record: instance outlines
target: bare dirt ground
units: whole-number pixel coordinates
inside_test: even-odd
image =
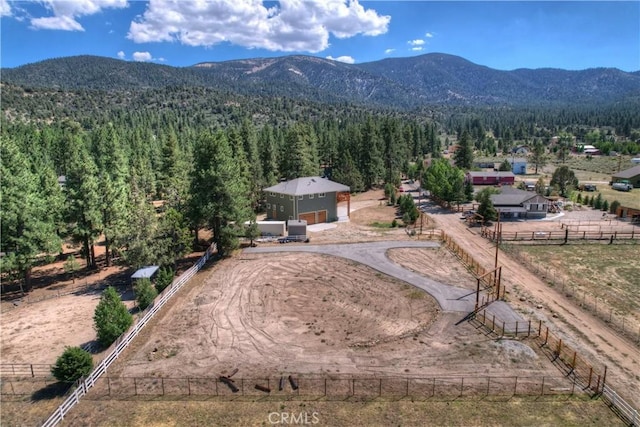
[[[552,288],[509,256],[501,252],[499,256],[499,264],[503,266],[502,277],[510,304],[530,318],[537,318],[546,322],[561,337],[584,355],[587,360],[600,367],[606,365],[608,369],[607,382],[634,405],[640,405],[640,351],[638,347],[621,337],[601,320],[577,306],[574,300],[568,298],[556,289]],[[460,219],[460,215],[431,206],[430,214],[439,228],[443,229],[479,261],[488,267],[494,264],[495,250],[494,245],[481,237],[479,228],[469,228]],[[537,221],[534,225],[543,224],[543,221]],[[568,214],[565,219],[572,218]],[[520,302],[520,297],[526,300]],[[539,304],[544,308],[538,309]]]
[[[343,259],[313,254],[242,254],[210,266],[175,296],[171,305],[161,311],[108,374],[121,376],[214,377],[238,369],[241,377],[278,375],[282,373],[398,375],[402,376],[477,375],[558,376],[559,372],[547,359],[524,341],[490,339],[466,322],[456,326],[461,313],[441,313],[431,296],[367,267]],[[526,315],[550,322],[552,313],[560,316],[552,322],[569,342],[610,366],[610,380],[626,398],[640,388],[637,348],[618,337],[596,319],[575,307],[515,262],[501,254],[504,278],[511,301]],[[390,222],[395,214],[394,208],[386,206],[379,191],[353,197],[351,221],[311,235],[313,244],[413,239],[401,228],[392,229],[373,227],[373,222]],[[433,279],[459,286],[473,282],[473,277],[444,250],[406,251],[397,248],[388,255],[396,262]],[[458,215],[434,209],[426,226],[442,228],[486,266],[493,265],[493,246],[461,222]],[[32,311],[42,311],[38,303],[21,306],[2,316],[2,326],[13,325],[11,335],[3,333],[2,346],[13,346],[16,355],[30,338],[49,341],[49,335],[35,327],[28,329],[20,321]],[[82,313],[77,312],[69,319],[60,317],[63,310],[51,313],[49,320],[56,325],[71,323]],[[50,356],[52,361],[62,351],[46,343]],[[67,341],[76,332],[64,327],[68,338],[56,337],[55,342]],[[86,308],[86,318],[92,318],[94,308]],[[87,307],[95,307],[97,300],[88,298]],[[61,297],[41,304],[59,304]],[[24,349],[25,361],[34,348]],[[541,310],[534,309],[541,302],[546,307]],[[3,352],[2,363],[10,363]],[[524,303],[514,297],[526,296]]]
[[[80,346],[96,339],[96,334],[93,328],[93,314],[100,298],[101,291],[77,295],[69,295],[32,304],[2,314],[2,327],[0,331],[0,346],[2,350],[2,363],[53,364],[58,356],[63,352],[65,346]],[[134,306],[130,292],[123,295],[123,300],[130,308]]]
[[[82,270],[77,273],[75,279],[64,271],[64,259],[33,269],[33,288],[23,298],[17,289],[3,294],[0,318],[0,349],[1,363],[8,364],[24,363],[29,364],[54,364],[66,346],[80,346],[95,340],[96,336],[93,326],[93,315],[104,286],[116,286],[123,301],[128,308],[133,311],[135,306],[135,299],[131,287],[123,284],[129,283],[128,271],[120,266],[103,267],[99,270]],[[197,252],[186,257],[180,264],[182,268],[191,266],[203,253]],[[104,258],[104,247],[99,244],[95,247],[97,259]],[[77,252],[77,248],[64,246],[65,256]],[[78,261],[84,268],[84,261],[77,256]]]
[[[516,341],[498,343],[485,337],[467,323],[455,326],[461,315],[457,313],[440,314],[435,302],[423,292],[349,261],[321,255],[288,253],[284,254],[252,255],[224,261],[215,266],[203,284],[182,295],[154,325],[147,339],[139,339],[126,357],[111,374],[138,376],[208,377],[231,372],[235,367],[244,378],[274,376],[287,373],[306,374],[360,374],[369,373],[409,376],[468,374],[504,375],[510,372],[525,376],[557,375],[556,368],[527,345]]]

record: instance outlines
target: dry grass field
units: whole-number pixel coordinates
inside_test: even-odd
[[[287,425],[281,422],[285,416],[307,416],[307,425],[339,427],[440,426],[595,426],[613,426],[622,425],[619,419],[600,402],[584,398],[547,397],[543,398],[491,398],[479,400],[414,401],[404,400],[393,401],[339,402],[298,402],[294,401],[264,402],[163,401],[82,401],[63,425],[72,426],[186,426],[250,427],[254,426]]]
[[[602,300],[607,305],[618,313],[630,314],[640,319],[640,295],[638,291],[638,272],[640,272],[640,244],[618,245],[582,244],[580,245],[556,245],[534,246],[522,245],[518,246],[518,250],[525,252],[537,265],[549,267],[562,276],[564,281],[577,290],[583,291]]]

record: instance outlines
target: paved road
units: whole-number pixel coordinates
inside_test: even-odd
[[[386,254],[389,249],[413,247],[417,248],[428,247],[439,247],[439,243],[420,241],[407,242],[392,241],[362,243],[321,245],[297,245],[289,244],[280,246],[245,248],[244,253],[302,252],[318,253],[346,258],[368,266],[378,271],[406,282],[423,290],[433,296],[444,311],[460,312],[466,314],[474,310],[475,302],[475,293],[466,289],[443,284],[406,269],[390,260]],[[487,312],[492,313],[507,321],[525,321],[513,311],[509,305],[503,302],[495,302],[488,307]]]

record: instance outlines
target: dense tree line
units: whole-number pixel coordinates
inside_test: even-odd
[[[307,175],[323,175],[359,191],[390,184],[397,187],[402,176],[423,179],[437,196],[451,203],[471,198],[464,186],[462,172],[440,158],[450,136],[458,145],[454,163],[462,169],[470,169],[475,151],[487,154],[510,150],[518,141],[533,147],[533,164],[541,168],[547,160],[551,137],[560,135],[563,143],[578,140],[624,153],[640,150],[634,138],[640,138],[640,116],[631,108],[546,110],[542,109],[472,108],[438,106],[411,112],[365,108],[347,104],[326,105],[278,97],[249,97],[198,87],[169,87],[123,91],[30,89],[4,85],[0,135],[2,177],[1,186],[1,229],[2,273],[29,284],[30,270],[41,257],[58,255],[63,239],[71,239],[80,246],[87,268],[98,267],[94,247],[99,238],[104,240],[107,266],[115,259],[134,268],[151,263],[171,267],[198,242],[198,229],[210,228],[222,253],[234,247],[238,236],[247,234],[239,225],[254,218],[261,208],[262,189],[279,181]],[[559,158],[564,152],[561,143],[554,148]],[[66,177],[63,188],[58,182],[60,175]],[[426,175],[427,159],[434,160]]]
[[[107,266],[115,259],[134,268],[150,264],[173,266],[198,240],[198,229],[210,228],[221,254],[233,248],[244,231],[239,225],[254,218],[261,206],[262,189],[280,180],[312,175],[324,175],[360,191],[379,186],[387,182],[399,183],[402,175],[406,175],[410,164],[438,151],[436,125],[425,121],[403,120],[393,115],[354,114],[339,121],[326,119],[293,121],[287,124],[257,124],[239,114],[236,122],[218,126],[193,126],[168,113],[159,115],[133,112],[130,116],[115,116],[105,123],[96,118],[80,122],[68,119],[47,123],[4,120],[0,137],[2,153],[2,251],[8,255],[2,258],[2,273],[21,277],[28,287],[31,269],[40,257],[58,255],[63,239],[71,239],[79,245],[87,268],[97,268],[95,245],[99,239],[104,241]],[[60,186],[57,177],[65,177]]]

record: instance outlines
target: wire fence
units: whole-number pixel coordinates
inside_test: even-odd
[[[61,395],[70,388],[71,384],[67,384],[59,382],[52,377],[48,378],[0,378],[0,395],[4,398],[8,396],[36,399],[40,396],[44,396]]]
[[[47,378],[52,377],[51,369],[54,365],[46,364],[10,364],[2,363],[0,366],[0,378]]]
[[[496,396],[528,396],[571,395],[584,392],[572,378],[556,376],[444,376],[415,378],[411,377],[376,377],[294,375],[287,376],[252,378],[206,377],[173,378],[145,377],[103,377],[96,381],[91,393],[86,396],[90,399],[119,399],[169,397],[177,398],[205,396],[232,400],[242,398],[249,400],[271,397],[275,399],[312,399],[341,400],[347,398],[369,399],[378,398],[450,398]]]
[[[116,282],[105,280],[90,284],[85,279],[85,284],[81,284],[71,287],[66,287],[52,291],[46,294],[34,295],[25,294],[25,295],[12,301],[3,301],[2,308],[3,312],[17,308],[24,304],[32,304],[51,299],[58,298],[70,295],[79,295],[91,293],[98,293],[110,286],[120,289],[130,285],[125,281],[116,281]]]
[[[606,367],[595,367],[584,359],[578,352],[550,330],[541,320],[536,323],[529,322],[505,322],[493,315],[487,316],[486,312],[482,311],[475,316],[474,321],[478,322],[493,333],[501,337],[531,337],[552,362],[572,380],[573,387],[578,387],[583,391],[595,397],[601,397],[619,417],[631,426],[640,426],[640,419],[638,411],[606,384]]]
[[[590,294],[586,290],[576,286],[566,279],[565,275],[549,266],[536,262],[534,258],[523,251],[515,245],[509,245],[507,249],[510,255],[517,259],[519,262],[566,296],[571,298],[584,309],[594,314],[606,323],[609,327],[631,339],[636,345],[640,346],[640,322],[637,317],[632,315],[622,314],[616,311],[605,298]]]

